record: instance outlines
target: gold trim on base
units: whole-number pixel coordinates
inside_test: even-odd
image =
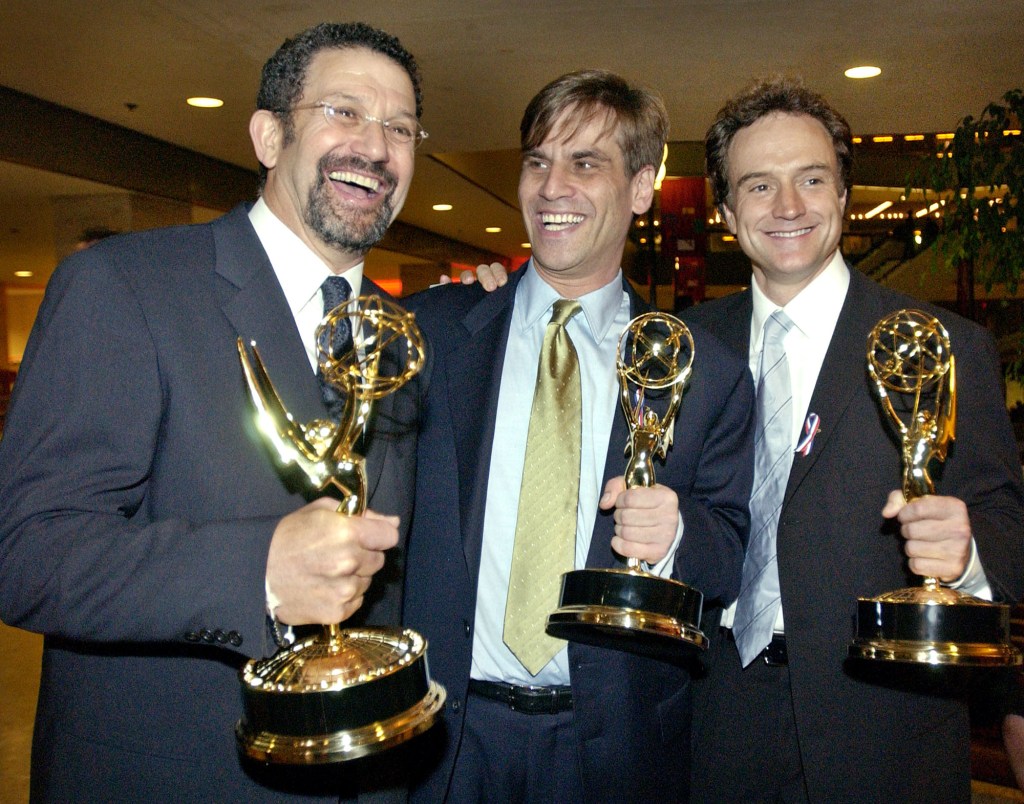
[[[404,742],[429,729],[437,719],[443,707],[446,696],[444,688],[431,680],[427,695],[414,706],[390,718],[360,727],[322,735],[306,736],[276,734],[264,731],[250,732],[240,720],[236,726],[236,735],[239,745],[246,756],[261,762],[310,765],[331,763],[354,759],[385,750]]]
[[[940,666],[984,667],[1021,666],[1022,654],[1012,645],[993,643],[962,643],[879,639],[875,640],[856,640],[849,648],[850,658],[878,661],[887,661]]]
[[[561,607],[548,616],[548,625],[558,628],[594,627],[600,630],[620,631],[625,635],[634,635],[639,638],[652,637],[688,643],[701,649],[707,648],[707,639],[701,631],[667,615],[639,610],[595,605],[572,605]]]

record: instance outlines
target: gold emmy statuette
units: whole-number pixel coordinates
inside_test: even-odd
[[[627,557],[625,569],[584,569],[563,574],[560,607],[548,617],[546,631],[554,637],[623,650],[664,659],[678,658],[688,650],[707,648],[707,641],[699,626],[704,595],[689,585],[646,572],[639,559]],[[675,417],[692,370],[694,347],[692,337],[684,323],[666,313],[650,312],[633,319],[620,337],[617,368],[620,384],[620,400],[630,429],[625,476],[627,487],[649,487],[655,483],[654,458],[663,459],[671,444]]]
[[[282,647],[273,657],[248,661],[241,673],[244,713],[235,730],[240,750],[251,758],[269,763],[314,764],[338,762],[382,751],[403,742],[428,729],[438,717],[445,699],[445,689],[428,677],[425,640],[413,630],[393,628],[343,628],[329,624],[322,633]],[[366,479],[363,458],[351,450],[367,425],[373,403],[408,382],[422,368],[423,340],[412,315],[375,295],[347,301],[327,315],[317,331],[320,371],[327,381],[345,393],[345,406],[339,422],[318,419],[307,424],[297,423],[285,408],[253,343],[252,354],[240,338],[237,348],[262,435],[283,464],[297,467],[309,487],[316,491],[333,490],[340,498],[339,515],[360,516],[366,509]],[[353,348],[341,355],[330,354],[333,329],[347,324],[351,327]],[[400,352],[404,358],[389,357]]]
[[[956,400],[955,364],[946,330],[937,318],[917,310],[900,310],[882,319],[869,334],[867,348],[868,370],[878,392],[882,409],[901,438],[904,498],[909,501],[936,491],[929,469],[932,459],[943,461],[955,436]],[[1009,606],[994,604],[940,585],[937,578],[925,577],[922,586],[906,588],[858,600],[856,635],[849,649],[850,658],[936,666],[993,667],[1021,664],[1021,654],[1010,643]]]

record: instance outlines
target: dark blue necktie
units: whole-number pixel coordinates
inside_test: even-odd
[[[321,286],[324,316],[328,315],[338,306],[349,300],[351,293],[351,288],[347,280],[340,276],[333,275],[326,278]],[[334,326],[325,330],[324,334],[332,334],[331,344],[319,343],[317,348],[323,348],[336,358],[344,354],[352,348],[351,324],[346,316],[335,322]],[[318,366],[317,375],[320,382],[322,396],[332,418],[337,419],[340,415],[344,405],[344,397],[338,388],[326,381]]]

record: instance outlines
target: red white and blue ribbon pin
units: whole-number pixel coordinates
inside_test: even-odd
[[[802,435],[796,447],[796,452],[804,456],[806,456],[810,454],[815,436],[820,431],[820,417],[815,413],[810,413],[807,417],[804,426]]]

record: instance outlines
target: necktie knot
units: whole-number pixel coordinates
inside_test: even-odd
[[[782,340],[792,327],[794,323],[782,309],[778,309],[764,322],[764,340],[765,344],[772,343],[778,343]]]
[[[565,327],[569,320],[581,310],[581,306],[578,301],[569,299],[560,299],[554,303],[552,317],[549,323],[561,327]]]
[[[331,275],[325,279],[321,286],[321,290],[323,299],[323,311],[325,316],[335,309],[339,305],[348,300],[351,294],[351,287],[348,281],[343,277],[335,275]]]

